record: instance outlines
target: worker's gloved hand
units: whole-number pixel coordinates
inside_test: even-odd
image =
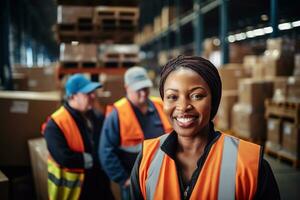
[[[83,153],[84,163],[84,168],[87,169],[94,167],[93,166],[93,159],[91,154],[87,153]]]

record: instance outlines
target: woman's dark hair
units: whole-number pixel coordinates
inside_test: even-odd
[[[197,56],[187,56],[179,55],[178,57],[170,60],[167,64],[163,66],[161,73],[161,77],[159,85],[159,89],[162,100],[164,97],[164,85],[166,80],[168,76],[171,72],[183,67],[183,68],[187,68],[191,69],[197,73],[205,80],[209,87],[211,92],[212,97],[211,106],[211,112],[210,119],[213,119],[217,112],[219,105],[221,97],[222,91],[222,85],[220,77],[217,68],[209,61],[201,57]]]

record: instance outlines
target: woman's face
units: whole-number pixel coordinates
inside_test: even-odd
[[[188,68],[180,68],[170,73],[165,82],[164,87],[164,110],[170,121],[174,129],[179,136],[188,137],[192,137],[198,135],[208,124],[210,119],[211,105],[211,93],[209,87],[202,77],[194,71]]]

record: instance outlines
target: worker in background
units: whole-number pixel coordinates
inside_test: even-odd
[[[93,109],[93,105],[95,98],[95,90],[103,86],[100,83],[92,82],[87,79],[81,74],[75,74],[68,79],[65,85],[66,95],[67,99],[66,103],[53,113],[45,128],[44,133],[50,155],[48,161],[48,187],[49,199],[81,199],[85,200],[96,199],[114,199],[110,187],[110,182],[107,176],[102,169],[97,154],[97,150],[99,142],[100,131],[103,123],[104,117],[101,113],[97,112]]]
[[[170,125],[166,117],[163,112],[162,106],[162,102],[160,98],[149,98],[149,90],[152,86],[152,82],[149,78],[145,69],[141,67],[132,67],[126,71],[124,79],[127,96],[114,103],[114,107],[111,112],[106,118],[102,129],[99,152],[101,162],[105,171],[112,181],[117,182],[121,187],[121,195],[123,200],[129,199],[130,174],[137,155],[140,151],[142,142],[146,139],[154,138],[160,136],[165,133],[170,131]]]
[[[221,97],[222,84],[216,67],[209,61],[200,57],[184,56],[179,56],[166,64],[162,70],[159,90],[164,103],[164,110],[172,125],[174,131],[169,134],[144,142],[142,151],[139,155],[132,171],[131,180],[131,199],[170,199],[174,200],[187,199],[238,199],[242,200],[249,199],[280,199],[279,190],[272,171],[267,161],[263,159],[263,152],[261,146],[234,137],[215,130],[212,121],[217,112]]]

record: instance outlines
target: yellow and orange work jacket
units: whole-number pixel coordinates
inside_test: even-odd
[[[260,153],[260,146],[225,134],[221,134],[220,138],[213,144],[200,173],[190,197],[191,200],[215,200],[224,199],[229,200],[238,199],[242,200],[253,199],[256,192],[257,186],[259,162],[261,158]],[[145,141],[142,153],[142,159],[139,168],[139,177],[140,189],[144,198],[148,200],[153,200],[168,199],[177,200],[181,199],[180,188],[175,161],[162,151],[160,147],[168,136],[164,135],[161,137]]]
[[[120,131],[120,149],[121,149],[127,152],[136,153],[140,152],[142,144],[144,140],[144,134],[132,107],[130,103],[127,98],[123,98],[114,103],[114,107],[117,109],[119,119]],[[156,110],[157,110],[158,114],[163,125],[164,131],[165,133],[169,133],[172,129],[172,128],[166,116],[163,111],[163,108],[161,99],[156,97],[150,97],[150,99],[154,105]]]
[[[84,169],[68,169],[61,166],[57,163],[49,155],[48,162],[48,195],[50,200],[61,199],[70,199],[75,200],[79,199],[82,185],[84,178]],[[66,139],[67,143],[69,147],[72,151],[80,152],[84,153],[84,146],[82,138],[79,130],[76,123],[71,115],[65,107],[61,106],[58,110],[51,115],[51,117],[58,126],[64,135]]]

